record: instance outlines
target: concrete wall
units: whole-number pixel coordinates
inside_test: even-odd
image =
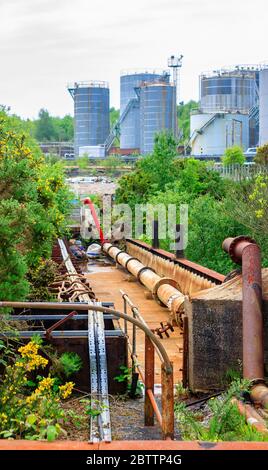
[[[192,391],[206,391],[220,389],[226,382],[226,373],[231,370],[239,370],[242,363],[242,310],[241,287],[241,279],[226,283],[226,294],[224,285],[205,291],[186,303],[186,314],[188,315],[189,329],[189,345],[188,366],[189,386]],[[268,375],[268,296],[264,299],[265,361],[265,371],[267,377]],[[232,293],[232,286],[236,290]]]

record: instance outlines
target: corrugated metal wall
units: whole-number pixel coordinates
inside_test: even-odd
[[[239,77],[226,76],[202,77],[201,75],[200,91],[201,111],[210,113],[224,111],[227,112],[235,112],[248,113],[251,108],[256,104],[256,84],[255,74],[250,77],[243,76]]]
[[[155,134],[163,130],[171,131],[173,134],[175,130],[174,102],[176,99],[176,91],[174,86],[172,85],[161,83],[156,84],[148,84],[141,86],[140,93],[140,120],[141,132],[140,149],[142,154],[146,154],[152,152],[154,143]]]
[[[120,78],[120,114],[122,115],[128,104],[133,98],[138,99],[131,108],[121,125],[120,132],[120,149],[135,149],[140,148],[140,105],[137,93],[136,94],[135,88],[139,88],[142,82],[153,82],[160,79],[169,82],[169,75],[156,73],[142,72],[144,73],[123,74]]]
[[[75,145],[75,154],[79,155],[79,147],[86,146],[92,146],[104,144],[105,140],[109,134],[110,127],[109,114],[109,109],[110,105],[109,100],[109,87],[104,83],[96,82],[95,87],[93,82],[91,86],[80,86],[79,83],[71,90],[74,101],[75,133],[74,141]]]
[[[259,142],[260,146],[268,143],[268,67],[260,71],[260,84],[259,105],[260,115],[259,120],[260,138]]]

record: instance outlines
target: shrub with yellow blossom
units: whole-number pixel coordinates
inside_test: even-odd
[[[50,164],[46,162],[37,143],[21,127],[18,119],[9,115],[0,106],[0,237],[1,241],[0,260],[0,298],[7,300],[22,300],[26,298],[31,288],[26,276],[29,269],[38,266],[41,260],[50,257],[53,242],[56,237],[62,235],[66,229],[66,218],[68,214],[72,196],[65,182],[65,176],[64,169],[60,163]]]
[[[40,354],[40,344],[33,339],[26,344],[18,348],[18,353],[12,352],[12,357],[16,358],[6,366],[5,371],[0,381],[0,438],[10,438],[43,439],[54,440],[58,435],[64,431],[61,425],[66,419],[66,414],[61,405],[61,400],[68,398],[71,394],[74,386],[74,382],[68,382],[58,387],[54,387],[57,378],[49,376],[45,377],[38,375],[39,380],[33,391],[29,393],[28,381],[32,376],[33,372],[38,373],[47,368],[49,361]],[[0,350],[5,352],[5,347],[2,341]]]

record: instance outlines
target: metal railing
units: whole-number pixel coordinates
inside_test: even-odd
[[[169,359],[167,365],[166,360],[167,354],[161,342],[156,338],[154,334],[149,328],[138,309],[124,291],[120,290],[123,301],[124,314],[128,316],[128,307],[130,307],[133,319],[138,320],[146,329],[150,331],[150,337],[145,333],[145,361],[144,374],[138,362],[137,351],[137,326],[134,322],[132,325],[132,336],[131,343],[128,336],[127,319],[124,320],[124,332],[128,338],[128,342],[132,364],[132,380],[131,391],[137,382],[137,369],[145,388],[144,415],[144,422],[145,426],[154,426],[154,416],[155,416],[162,430],[164,439],[174,439],[174,394],[173,371],[173,366]],[[162,416],[154,395],[155,375],[155,351],[161,362],[162,407]],[[152,341],[152,334],[157,341]]]

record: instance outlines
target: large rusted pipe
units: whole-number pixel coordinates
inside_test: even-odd
[[[162,278],[151,269],[145,266],[137,259],[131,256],[109,243],[104,243],[103,247],[103,251],[113,258],[118,263],[126,269],[146,287],[151,291],[154,297],[168,307],[174,314],[179,312],[184,302],[185,297],[178,289],[178,285],[175,280],[167,277]]]
[[[258,402],[264,406],[268,406],[268,389],[264,384],[264,352],[263,329],[262,298],[261,252],[259,247],[253,239],[245,236],[241,236],[234,238],[227,238],[223,243],[223,248],[230,256],[233,261],[238,264],[242,264],[242,300],[243,340],[243,377],[252,381],[253,385],[251,392],[251,397],[254,402]]]

